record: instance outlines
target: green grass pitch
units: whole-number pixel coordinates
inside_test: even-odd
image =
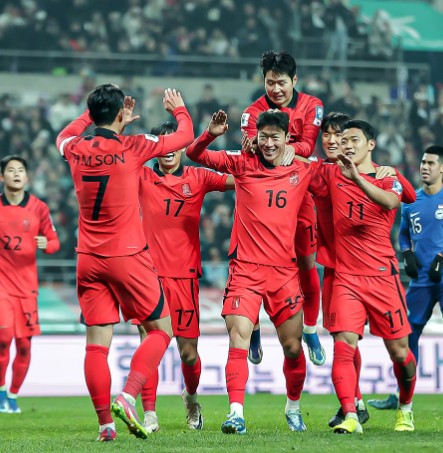
[[[205,423],[203,431],[193,432],[186,429],[183,405],[180,396],[162,396],[158,398],[157,409],[161,430],[146,440],[140,440],[128,434],[126,427],[120,420],[116,420],[118,435],[116,442],[104,443],[94,442],[97,435],[97,424],[94,411],[88,397],[19,398],[23,414],[0,414],[0,452],[62,452],[123,451],[127,452],[150,451],[157,453],[166,452],[239,452],[244,453],[305,451],[310,452],[359,452],[382,452],[397,453],[425,451],[430,453],[443,452],[443,395],[417,395],[414,400],[414,410],[416,431],[412,433],[395,433],[393,429],[395,420],[395,411],[378,411],[370,408],[371,419],[364,426],[364,433],[360,435],[335,435],[326,424],[339,406],[334,395],[302,395],[302,414],[309,431],[302,433],[293,433],[288,430],[284,415],[285,395],[256,394],[246,396],[245,413],[248,433],[243,436],[224,435],[220,430],[220,426],[228,410],[227,396],[200,396]]]

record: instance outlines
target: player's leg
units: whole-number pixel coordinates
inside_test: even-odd
[[[335,433],[359,433],[363,431],[358,419],[355,397],[355,392],[357,384],[357,373],[355,365],[355,355],[358,341],[363,335],[367,314],[363,301],[366,296],[362,285],[366,282],[361,282],[358,276],[336,273],[333,286],[333,295],[330,308],[330,330],[334,337],[334,352],[332,368],[332,380],[341,405],[344,421],[333,428]]]
[[[257,364],[261,363],[263,356],[263,352],[261,342],[261,330],[259,321],[258,317],[251,336],[249,351],[248,352],[248,358],[250,362],[257,365]]]
[[[283,371],[285,376],[287,393],[287,399],[285,409],[285,413],[288,424],[291,431],[306,431],[306,426],[303,420],[300,408],[300,399],[306,376],[306,361],[303,349],[301,344],[303,324],[303,314],[300,310],[296,315],[292,317],[277,327],[277,333],[284,352],[284,360]]]
[[[317,332],[316,326],[320,308],[320,281],[315,262],[315,254],[317,245],[316,228],[316,218],[315,207],[311,194],[306,194],[299,212],[296,234],[296,242],[295,246],[299,271],[299,276],[304,298],[304,315],[303,338],[308,347],[310,360],[315,365],[323,365],[326,359],[325,352],[320,342]]]
[[[14,335],[14,307],[13,300],[8,298],[2,298],[0,301],[2,307],[0,311],[0,324],[2,327],[0,330],[0,413],[6,413],[8,410],[7,397],[6,374],[10,359],[10,348]]]
[[[31,354],[31,341],[32,337],[15,338],[16,351],[16,355],[12,365],[12,380],[8,395],[8,413],[21,413],[21,409],[18,405],[17,398],[20,389],[24,381],[30,366]]]
[[[393,362],[393,367],[399,390],[399,404],[397,414],[397,419],[395,427],[395,431],[414,431],[414,425],[412,407],[412,402],[416,381],[416,361],[414,356],[408,345],[408,337],[390,340],[386,339],[384,340],[386,347]]]
[[[159,379],[158,367],[146,382],[141,391],[141,400],[144,413],[144,419],[143,424],[148,434],[156,432],[160,429],[156,409],[156,402]],[[139,321],[133,321],[131,322],[136,325],[139,333],[141,342],[146,338],[147,334],[144,328]]]
[[[108,355],[113,333],[113,324],[106,325],[94,325],[86,326],[86,351],[84,365],[84,369],[86,384],[98,419],[99,427],[99,432],[98,441],[111,441],[115,439],[116,435],[115,425],[110,411],[111,399],[111,375],[108,363]]]
[[[247,380],[249,375],[248,371],[247,356],[250,339],[254,324],[251,320],[244,316],[230,315],[225,315],[225,321],[229,336],[229,349],[227,362],[225,370],[226,384],[230,407],[230,412],[227,420],[223,423],[221,428],[223,433],[230,434],[242,434],[246,433],[244,417],[244,400]],[[225,299],[225,304],[230,303],[229,299]]]
[[[393,364],[393,368],[399,390],[399,407],[397,413],[396,431],[410,431],[414,430],[412,410],[412,399],[415,387],[416,377],[416,360],[408,345],[408,336],[411,330],[407,317],[407,311],[404,291],[398,274],[385,277],[370,277],[371,283],[371,297],[368,297],[366,303],[371,334],[382,337]]]
[[[147,334],[146,338],[139,346],[132,357],[129,374],[122,392],[114,399],[111,408],[112,412],[126,424],[131,434],[141,438],[147,438],[147,433],[138,416],[135,406],[136,399],[146,382],[157,368],[170,342],[172,331],[168,307],[150,256],[147,250],[132,256],[116,257],[108,260],[108,285],[119,305],[124,319],[139,319]]]
[[[201,360],[197,350],[198,338],[190,338],[178,337],[176,338],[181,360],[181,367],[183,375],[185,387],[182,394],[182,398],[185,406],[188,429],[203,429],[203,417],[201,411],[201,407],[197,399],[197,389],[199,384],[201,373]]]

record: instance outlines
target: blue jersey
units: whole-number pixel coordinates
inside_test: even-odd
[[[402,204],[401,209],[402,213],[399,237],[399,242],[401,250],[412,249],[421,265],[418,271],[418,279],[411,279],[410,286],[426,286],[435,285],[429,280],[428,271],[431,263],[438,253],[443,253],[443,189],[436,194],[430,195],[426,194],[422,188],[416,191],[417,195],[417,199],[414,203],[408,204]]]

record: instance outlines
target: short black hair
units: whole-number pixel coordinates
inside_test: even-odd
[[[287,134],[289,130],[289,118],[288,114],[279,110],[272,111],[265,111],[260,113],[257,120],[256,126],[258,131],[267,126],[274,126],[283,130]]]
[[[153,135],[158,135],[156,136],[162,135],[166,135],[175,132],[177,129],[177,123],[176,123],[172,121],[164,121],[156,126],[152,127],[150,133]]]
[[[340,132],[344,130],[344,125],[350,121],[351,117],[347,114],[340,112],[329,112],[323,119],[321,125],[321,131],[326,132],[330,126],[335,132]]]
[[[367,140],[375,140],[377,135],[375,128],[370,124],[363,120],[354,119],[356,120],[350,120],[346,122],[343,126],[343,130],[347,129],[354,128],[361,130],[365,136]]]
[[[115,84],[111,83],[107,83],[97,86],[94,90],[89,93],[87,100],[87,104],[91,118],[94,122],[96,126],[108,125],[113,123],[119,112],[124,107],[124,92]]]
[[[13,160],[19,161],[24,167],[27,173],[28,169],[28,165],[27,162],[23,157],[16,155],[6,155],[0,162],[0,171],[1,175],[4,175],[5,170],[8,164]]]
[[[271,71],[277,74],[287,74],[292,80],[296,74],[296,70],[297,66],[294,57],[285,51],[277,51],[271,50],[264,53],[263,54],[260,60],[260,66],[263,71],[264,78],[268,72]]]
[[[440,161],[440,158],[443,158],[443,146],[433,145],[431,145],[424,150],[424,153],[438,155]]]

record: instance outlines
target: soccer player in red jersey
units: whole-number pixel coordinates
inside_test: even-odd
[[[286,113],[277,110],[260,113],[257,123],[257,154],[250,154],[240,151],[210,151],[206,149],[215,138],[227,131],[226,114],[221,111],[214,114],[207,129],[187,150],[188,157],[205,166],[234,175],[236,191],[236,204],[229,252],[230,264],[222,311],[229,335],[229,351],[225,372],[231,412],[221,428],[224,433],[245,434],[246,430],[243,412],[245,389],[248,377],[247,357],[251,335],[262,302],[276,329],[285,356],[283,369],[287,388],[286,418],[291,431],[303,431],[307,428],[303,422],[299,402],[306,374],[306,361],[301,343],[303,298],[299,283],[297,261],[295,249],[295,236],[298,212],[311,179],[312,169],[310,165],[296,160],[289,166],[280,165],[288,138],[289,118]],[[246,133],[241,141],[243,149],[250,147]]]
[[[295,89],[298,79],[295,60],[289,53],[282,51],[268,51],[263,54],[260,63],[263,72],[266,94],[257,99],[244,111],[241,121],[241,127],[251,139],[257,135],[256,121],[261,112],[277,108],[289,115],[289,137],[288,146],[292,147],[296,154],[307,158],[313,153],[316,141],[319,134],[324,109],[322,101],[313,96],[300,92]],[[313,200],[311,195],[307,193],[298,217],[296,252],[302,290],[305,297],[303,338],[308,346],[310,360],[316,365],[322,365],[325,361],[325,353],[320,343],[316,329],[316,325],[320,307],[320,282],[317,270],[315,266],[315,254],[317,246],[316,229],[316,218]],[[249,353],[249,359],[254,363],[260,363],[262,354],[260,343],[260,332],[258,324],[254,330]]]
[[[316,258],[317,262],[324,266],[322,293],[323,327],[329,331],[329,311],[332,294],[332,286],[335,274],[335,238],[331,199],[328,192],[327,196],[319,197],[314,197],[317,210],[317,224],[318,245]],[[338,154],[341,149],[341,141],[343,126],[350,118],[347,114],[336,112],[331,112],[323,118],[321,127],[322,133],[321,138],[323,150],[327,158],[320,163],[328,165],[336,163]],[[357,413],[360,424],[364,424],[369,418],[369,413],[365,406],[359,386],[359,379],[361,367],[361,355],[357,345],[354,358],[357,376],[357,384],[355,393]],[[403,187],[402,200],[406,203],[414,202],[415,192],[413,187],[401,174],[390,167],[376,167],[378,180],[389,174],[398,177]],[[333,427],[343,422],[344,415],[341,407],[329,422],[329,426]]]
[[[110,410],[110,397],[111,379],[107,359],[113,332],[113,324],[120,322],[119,308],[125,320],[139,318],[148,335],[133,355],[129,374],[123,390],[112,402],[112,412],[126,423],[130,432],[138,437],[146,438],[147,434],[135,411],[135,400],[146,380],[156,369],[169,344],[172,333],[169,313],[147,245],[141,222],[138,193],[140,172],[148,159],[186,147],[193,139],[192,121],[179,92],[166,89],[163,101],[166,110],[172,113],[178,121],[178,131],[165,137],[146,134],[125,136],[121,135],[126,125],[137,119],[133,114],[135,101],[127,96],[114,84],[103,84],[92,90],[87,99],[88,110],[66,127],[57,138],[57,147],[70,166],[79,206],[79,234],[77,252],[77,288],[79,301],[86,325],[87,341],[85,363],[86,381],[99,422],[99,441],[114,440],[117,434]],[[97,127],[91,135],[80,136],[93,121]]]
[[[25,187],[28,182],[28,168],[26,160],[19,156],[10,155],[3,158],[0,163],[0,180],[4,185],[4,193],[0,195],[0,412],[17,413],[21,412],[17,402],[17,395],[23,383],[29,368],[31,356],[31,343],[32,337],[41,333],[39,322],[37,300],[38,282],[36,258],[37,248],[50,255],[60,250],[59,240],[51,219],[48,205],[26,191]],[[6,371],[10,360],[10,347],[14,337],[17,352],[12,365],[12,382],[8,393],[5,384]]]
[[[203,420],[200,405],[197,400],[197,390],[201,373],[201,363],[197,348],[199,335],[199,278],[202,274],[199,229],[201,209],[205,195],[209,192],[235,189],[233,177],[209,169],[181,165],[182,148],[158,158],[153,168],[143,167],[140,183],[140,199],[143,228],[147,241],[170,311],[173,331],[181,358],[181,367],[184,379],[185,388],[182,395],[186,411],[188,429],[203,429]],[[158,381],[158,369],[144,385],[141,395],[143,407],[145,412],[144,425],[148,433],[159,431],[158,417],[155,410]],[[169,120],[150,130],[152,135],[159,136],[175,132],[177,125]]]
[[[329,330],[334,336],[334,352],[332,379],[345,417],[344,421],[333,428],[336,433],[362,433],[362,427],[358,420],[354,397],[357,380],[355,357],[358,341],[363,335],[365,321],[369,319],[371,333],[382,338],[393,362],[395,375],[400,389],[400,403],[395,427],[395,431],[410,431],[414,429],[412,411],[412,400],[415,384],[415,359],[408,347],[407,337],[411,330],[408,322],[403,289],[399,277],[398,265],[390,239],[390,233],[401,198],[403,186],[396,178],[388,177],[381,179],[375,179],[376,168],[372,162],[371,153],[375,146],[375,131],[367,122],[358,120],[352,120],[345,123],[341,143],[343,154],[337,154],[338,165],[322,165],[320,169],[332,201],[336,251],[335,272],[329,317]],[[315,190],[318,195],[325,192],[325,186],[320,184]]]

